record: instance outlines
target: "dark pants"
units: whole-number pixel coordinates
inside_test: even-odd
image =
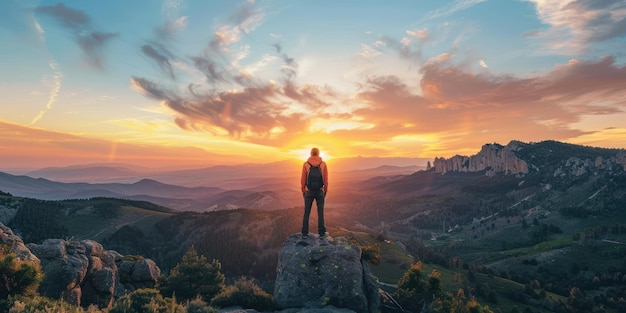
[[[324,220],[324,207],[325,193],[322,191],[314,192],[316,191],[308,191],[304,193],[304,201],[305,203],[302,230],[302,235],[308,235],[309,231],[309,218],[313,202],[315,200],[317,208],[318,216],[318,231],[320,235],[325,235],[326,231]]]

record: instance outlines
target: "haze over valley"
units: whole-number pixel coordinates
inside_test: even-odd
[[[0,0],[0,291],[0,313],[126,313],[153,312],[184,313],[269,312],[444,313],[626,313],[626,0],[454,0],[418,1],[136,0]],[[324,213],[328,234],[302,235],[304,204],[300,181],[303,164],[316,150],[329,169]],[[317,230],[318,215],[313,207],[309,230]]]
[[[589,292],[588,276],[607,277],[621,273],[625,256],[618,247],[626,240],[626,192],[626,150],[573,145],[554,141],[531,143],[512,141],[506,145],[486,144],[474,155],[435,159],[428,168],[385,166],[344,172],[345,184],[339,183],[329,192],[326,215],[330,236],[348,236],[364,247],[375,246],[381,262],[372,264],[372,271],[385,286],[394,286],[411,263],[417,261],[444,274],[443,285],[450,290],[457,288],[474,288],[473,296],[495,308],[526,307],[537,312],[552,311],[559,307],[565,312],[575,311],[578,304],[562,304],[573,289]],[[301,194],[291,199],[276,191],[207,187],[189,187],[165,184],[151,179],[143,179],[134,183],[62,183],[39,178],[1,173],[0,180],[3,200],[1,222],[12,227],[28,242],[40,242],[51,236],[98,240],[108,248],[127,254],[140,254],[155,260],[166,272],[192,243],[203,255],[220,260],[227,276],[249,275],[271,290],[276,271],[277,253],[284,239],[298,232],[302,213]],[[607,280],[594,291],[607,297],[593,300],[583,296],[590,306],[604,306],[618,313],[622,305],[610,299],[620,282]],[[232,171],[234,177],[259,165],[208,168],[196,171],[197,175],[208,175],[213,169],[226,176]],[[62,199],[50,202],[19,197],[18,193],[33,193],[29,198],[42,199],[45,191]],[[256,181],[285,163],[265,164]],[[531,287],[532,293],[513,297],[511,291]],[[454,275],[479,275],[468,281],[453,279]],[[71,168],[67,176],[76,179],[76,168]],[[33,219],[32,215],[45,213],[47,219]],[[539,292],[548,296],[531,301]],[[61,174],[61,169],[47,169],[50,173]],[[79,197],[69,196],[70,189]],[[589,249],[602,253],[589,254]],[[94,167],[84,167],[88,173]]]
[[[300,173],[303,160],[293,160],[263,164],[248,164],[225,166],[215,166],[198,169],[171,171],[163,171],[159,169],[135,169],[128,165],[84,165],[59,168],[46,168],[27,172],[23,175],[0,174],[2,190],[20,196],[49,200],[55,200],[98,197],[111,197],[150,201],[180,211],[206,211],[244,207],[248,208],[274,210],[301,205]],[[404,158],[356,158],[354,159],[338,159],[328,162],[333,168],[333,189],[338,195],[360,185],[361,181],[380,176],[406,175],[425,168],[428,160]],[[385,165],[386,162],[403,166]]]

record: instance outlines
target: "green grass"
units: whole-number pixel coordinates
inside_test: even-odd
[[[476,282],[488,285],[490,289],[499,295],[498,304],[488,302],[487,299],[479,299],[480,303],[486,304],[493,308],[498,307],[504,312],[510,312],[513,307],[516,306],[523,312],[527,306],[529,308],[534,312],[547,313],[553,312],[538,306],[532,306],[521,304],[508,298],[508,295],[514,292],[519,293],[524,293],[524,285],[510,280],[495,276],[478,273],[476,276]],[[567,298],[550,292],[546,292],[546,300],[557,302],[560,301],[567,302]]]
[[[408,268],[406,265],[389,262],[385,262],[384,260],[381,260],[381,264],[377,265],[370,265],[370,267],[375,276],[383,283],[395,285],[405,272]]]
[[[545,241],[535,245],[533,248],[533,252],[537,252],[538,253],[550,251],[550,250],[562,248],[571,245],[573,241],[572,241],[571,237],[568,237],[560,236],[551,240]]]

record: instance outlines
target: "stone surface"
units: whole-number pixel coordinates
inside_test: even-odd
[[[58,239],[48,239],[40,244],[29,244],[25,248],[33,253],[33,257],[39,258],[45,276],[39,288],[39,292],[43,295],[54,298],[61,298],[70,303],[76,305],[88,306],[94,304],[102,308],[110,307],[115,296],[120,296],[129,291],[133,291],[139,288],[149,288],[154,287],[160,274],[160,268],[150,259],[126,260],[117,252],[105,250],[101,244],[93,240],[69,241]],[[120,278],[120,265],[129,272],[122,272],[127,280],[123,281]]]
[[[13,232],[10,228],[5,226],[4,224],[0,223],[0,244],[9,246],[10,252],[16,253],[17,259],[24,261],[30,261],[39,264],[40,262],[39,258],[32,253],[30,249],[28,249],[21,238],[15,234]]]
[[[478,154],[469,157],[457,155],[448,159],[444,158],[435,158],[433,166],[437,173],[444,173],[453,171],[458,172],[475,172],[485,170],[489,170],[486,175],[492,175],[496,173],[513,174],[525,174],[529,172],[529,167],[526,161],[522,160],[514,153],[521,148],[522,143],[515,141],[511,141],[507,146],[503,146],[496,144],[487,144],[483,146]]]
[[[487,144],[482,147],[480,152],[472,156],[465,156],[457,155],[450,158],[434,158],[433,167],[436,173],[444,174],[448,172],[477,172],[485,170],[485,176],[493,176],[497,174],[512,175],[525,175],[532,169],[537,169],[536,165],[530,164],[533,160],[523,160],[518,156],[518,152],[534,144],[528,144],[517,141],[512,141],[505,146],[497,144]],[[600,169],[605,169],[610,171],[619,169],[626,171],[626,150],[618,150],[615,155],[610,157],[592,156],[587,159],[580,159],[576,157],[572,157],[559,167],[554,174],[554,177],[561,176],[580,176],[590,172],[594,172]]]
[[[131,276],[132,281],[140,283],[141,282],[153,282],[157,281],[160,275],[160,269],[155,263],[155,262],[150,259],[142,259],[135,263]]]
[[[370,273],[368,264],[361,261],[361,249],[348,243],[346,238],[333,238],[321,239],[316,235],[312,235],[307,239],[301,239],[300,234],[294,234],[289,237],[284,244],[279,254],[275,287],[273,295],[275,305],[280,309],[299,309],[292,312],[308,312],[301,309],[312,310],[309,312],[341,312],[336,309],[360,312],[377,312],[380,305],[377,279]]]
[[[67,241],[59,239],[48,239],[40,244],[27,244],[28,248],[39,257],[45,276],[38,290],[42,295],[54,298],[62,298],[71,303],[78,304],[70,301],[74,301],[77,293],[81,292],[74,289],[80,288],[80,284],[85,278],[89,264],[88,258],[84,254],[84,249],[77,249],[75,245],[70,245]]]

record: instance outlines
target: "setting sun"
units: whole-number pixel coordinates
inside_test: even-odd
[[[289,154],[299,160],[307,160],[311,155],[311,150],[313,147],[317,147],[320,151],[320,157],[321,157],[326,161],[327,161],[333,158],[332,157],[323,147],[324,146],[316,145],[311,145],[311,148],[305,148],[293,150],[289,151]]]
[[[145,8],[120,2],[84,1],[63,2],[44,0],[35,3],[3,0],[0,10],[12,16],[3,20],[1,59],[6,61],[0,75],[4,109],[0,118],[0,161],[6,167],[30,168],[80,163],[125,162],[140,165],[179,167],[263,162],[308,157],[311,146],[318,146],[325,159],[359,156],[436,158],[472,151],[485,143],[534,142],[548,139],[606,147],[625,148],[626,110],[625,30],[615,26],[626,14],[607,6],[567,6],[568,1],[557,1],[554,6],[542,1],[403,1],[387,4],[370,2],[357,6],[329,1],[310,3],[290,2],[276,6],[274,1],[168,1],[142,4]],[[325,19],[329,10],[344,15],[345,19]],[[558,19],[551,16],[571,15],[573,9],[579,19]],[[502,16],[511,16],[506,28],[497,25]],[[613,16],[596,24],[593,16]],[[380,20],[381,13],[395,18]]]

